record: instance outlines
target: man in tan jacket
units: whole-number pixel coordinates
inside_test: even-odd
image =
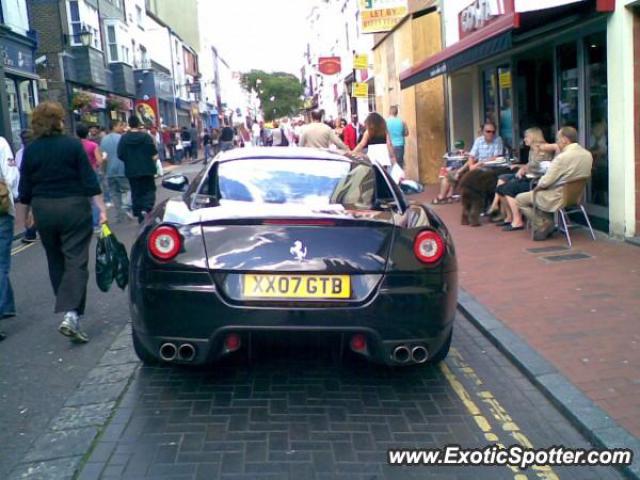
[[[552,162],[546,174],[542,177],[533,191],[519,194],[516,198],[519,208],[526,217],[533,220],[534,240],[544,240],[552,234],[555,228],[554,223],[553,212],[562,206],[563,195],[562,188],[558,183],[591,176],[593,160],[592,154],[577,143],[579,135],[574,127],[563,127],[557,132],[556,141],[561,152]],[[534,218],[533,202],[535,197],[536,214]]]
[[[299,147],[324,148],[330,148],[333,144],[340,150],[350,152],[350,150],[338,136],[333,129],[323,123],[322,122],[322,112],[316,110],[311,113],[312,122],[303,128],[302,131],[299,142]]]

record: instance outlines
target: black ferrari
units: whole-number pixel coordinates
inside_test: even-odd
[[[252,334],[274,334],[285,339],[300,332],[335,334],[342,347],[387,365],[405,365],[440,362],[449,352],[457,297],[457,265],[452,238],[442,220],[423,204],[408,201],[386,171],[365,159],[354,159],[326,151],[300,148],[236,149],[219,155],[190,182],[184,175],[165,177],[162,186],[182,193],[164,202],[148,215],[131,251],[130,304],[135,352],[146,363],[168,362],[197,365],[212,362],[227,354],[250,347]]]

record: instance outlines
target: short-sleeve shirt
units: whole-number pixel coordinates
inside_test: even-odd
[[[503,151],[503,143],[501,137],[497,136],[491,143],[487,143],[483,135],[475,139],[473,146],[469,153],[472,156],[482,163],[488,161],[493,157],[502,155]]]
[[[391,117],[386,120],[387,126],[393,147],[398,147],[405,145],[405,138],[404,134],[405,130],[403,121],[397,117]]]
[[[81,142],[87,155],[89,162],[94,170],[98,169],[97,168],[97,161],[95,156],[95,152],[98,147],[96,143],[90,140],[86,139],[81,139]]]
[[[117,177],[125,177],[125,166],[123,161],[117,156],[118,145],[121,138],[121,134],[113,132],[103,138],[100,145],[102,151],[107,154],[107,161],[106,174],[108,178]]]

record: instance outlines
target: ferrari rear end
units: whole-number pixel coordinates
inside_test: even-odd
[[[268,333],[284,338],[295,333],[334,333],[343,346],[374,361],[396,366],[440,361],[448,353],[456,304],[457,280],[454,246],[444,224],[426,206],[408,204],[383,171],[370,164],[357,163],[344,157],[318,158],[306,152],[294,158],[242,158],[220,163],[204,174],[200,184],[185,195],[162,205],[140,235],[132,251],[131,303],[134,343],[142,360],[200,364],[210,363],[222,356],[249,347],[254,333]],[[203,206],[202,194],[210,198]]]

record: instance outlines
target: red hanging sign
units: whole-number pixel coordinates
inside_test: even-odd
[[[339,73],[341,70],[341,58],[336,56],[332,57],[318,57],[318,68],[321,73],[325,75],[333,75]]]

